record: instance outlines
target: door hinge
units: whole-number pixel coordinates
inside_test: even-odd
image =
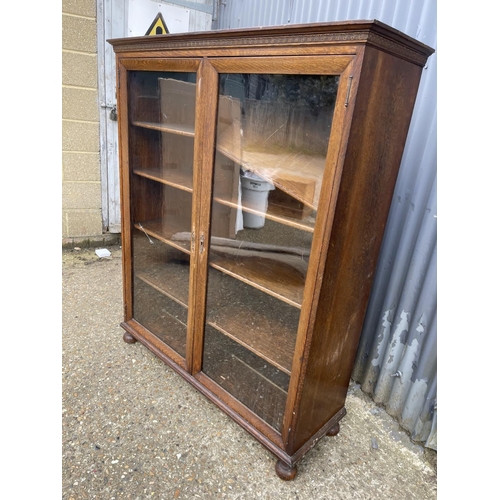
[[[349,102],[350,95],[351,89],[352,84],[353,76],[350,76],[349,79],[348,85],[346,98],[344,106],[347,107]]]

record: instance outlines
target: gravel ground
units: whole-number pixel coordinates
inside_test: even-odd
[[[121,280],[121,251],[119,247],[109,247],[111,258],[99,259],[93,249],[63,250],[62,381],[62,499],[67,500],[94,499],[230,499],[416,499],[420,500],[435,499],[437,487],[436,454],[412,443],[407,435],[392,418],[352,383],[346,403],[347,415],[341,422],[341,431],[336,437],[324,439],[299,462],[297,478],[290,482],[281,481],[274,472],[275,457],[138,342],[130,346],[122,340],[123,331],[119,325],[123,314]]]

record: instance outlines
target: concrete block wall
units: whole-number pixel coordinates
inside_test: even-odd
[[[99,147],[99,115],[96,0],[63,0],[62,5],[62,228],[63,244],[99,240],[103,238],[100,162]]]

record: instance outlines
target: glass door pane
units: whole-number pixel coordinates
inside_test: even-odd
[[[205,340],[202,371],[278,431],[281,427],[286,400],[308,265],[338,85],[338,76],[251,74],[220,74],[220,80],[213,196]]]
[[[160,72],[148,72],[130,71],[129,76],[129,129],[131,185],[133,276],[133,317],[181,356],[186,357],[187,312],[189,289],[191,220],[192,214],[194,135],[196,73]]]

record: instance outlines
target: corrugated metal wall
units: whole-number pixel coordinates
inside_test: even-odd
[[[436,347],[437,325],[436,258],[436,57],[434,53],[423,72],[419,92],[392,204],[352,378],[406,428],[415,440],[437,450],[437,351]],[[217,25],[219,29],[361,19],[378,19],[436,49],[436,0],[319,0],[314,2],[303,0],[225,0],[219,7]]]

